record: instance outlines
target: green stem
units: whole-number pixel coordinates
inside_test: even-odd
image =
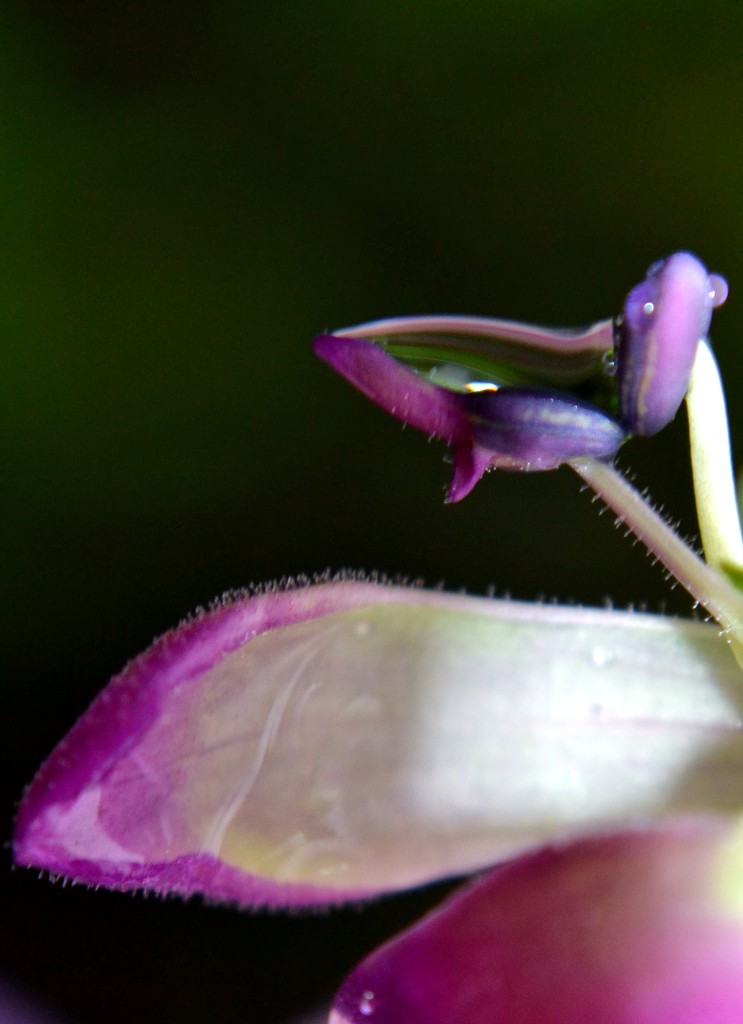
[[[651,554],[657,557],[697,601],[717,620],[732,643],[735,656],[743,668],[743,594],[722,575],[700,558],[647,502],[625,477],[611,464],[591,458],[573,460],[570,465],[603,502],[616,513],[618,522],[627,526],[645,546]]]

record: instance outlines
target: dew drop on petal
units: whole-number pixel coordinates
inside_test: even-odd
[[[709,274],[709,295],[712,306],[716,308],[722,305],[727,299],[729,290],[727,282],[724,278],[719,275],[713,274]]]
[[[616,656],[612,650],[598,646],[593,648],[591,655],[591,659],[594,666],[598,668],[605,668],[612,664],[615,660]]]
[[[602,364],[604,372],[608,377],[615,377],[617,370],[616,355],[614,351],[608,350],[602,355]]]
[[[363,1016],[368,1017],[374,1013],[375,1008],[374,1004],[375,996],[374,992],[366,989],[362,994],[359,1003],[359,1011]]]

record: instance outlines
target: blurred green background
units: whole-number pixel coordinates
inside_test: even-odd
[[[461,506],[444,506],[444,450],[388,419],[311,357],[310,338],[320,330],[396,313],[468,312],[573,326],[613,314],[652,260],[685,247],[731,280],[731,299],[715,317],[714,340],[728,388],[734,445],[740,453],[742,436],[743,230],[743,9],[727,3],[537,0],[522,3],[281,0],[32,1],[6,3],[0,12],[0,281],[3,534],[3,838],[9,837],[14,803],[43,757],[122,663],[191,609],[233,586],[328,568],[372,568],[480,591],[490,584],[519,596],[647,604],[688,614],[691,604],[593,508],[568,470],[542,476],[493,474]],[[50,886],[30,872],[11,872],[7,851],[2,868],[3,925],[1,970],[80,1024],[173,1020],[277,1024],[328,993],[363,952],[421,909],[429,893],[316,919],[290,920]],[[628,446],[622,458],[691,536],[695,530],[682,417],[659,438]]]

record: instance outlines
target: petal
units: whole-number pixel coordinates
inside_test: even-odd
[[[690,253],[679,252],[651,266],[645,280],[630,292],[625,303],[617,353],[617,370],[621,419],[634,434],[648,436],[657,433],[673,419],[685,396],[699,340],[707,336],[713,307],[722,303],[727,295],[726,283],[717,276],[710,277],[701,262]]]
[[[468,381],[484,379],[498,385],[539,384],[555,387],[570,387],[604,376],[602,356],[611,352],[614,344],[614,322],[610,319],[579,329],[554,329],[521,322],[481,317],[446,315],[428,315],[389,318],[341,329],[333,333],[349,337],[370,339],[392,355],[420,370],[439,383],[448,377],[455,390],[462,390]]]
[[[409,425],[444,440],[448,444],[465,442],[470,436],[469,425],[462,409],[460,396],[449,390],[436,386],[386,353],[372,342],[335,335],[321,335],[315,339],[314,350],[317,355],[384,410]]]
[[[113,680],[43,766],[21,803],[13,849],[18,862],[107,887],[185,893],[255,905],[318,905],[420,884],[437,877],[467,872],[553,836],[641,816],[644,820],[698,807],[737,812],[743,807],[743,697],[736,664],[714,627],[637,614],[533,605],[352,581],[340,581],[236,597],[165,635]]]
[[[466,497],[491,466],[493,453],[478,446],[470,444],[463,444],[454,449],[454,469],[447,495],[447,501],[455,503]]]
[[[740,837],[728,823],[702,820],[672,824],[658,830],[630,831],[584,839],[527,855],[460,891],[444,905],[372,955],[349,977],[337,996],[329,1024],[476,1024],[492,1024],[496,1021],[541,1024],[735,1024],[743,1019],[743,885]],[[723,901],[719,882],[732,855],[736,857],[737,904]]]
[[[556,468],[570,459],[589,456],[612,457],[626,437],[624,429],[613,419],[595,406],[559,392],[514,387],[483,391],[465,396],[466,407],[471,419],[474,440],[479,446],[494,453],[491,465],[528,470],[547,470]]]

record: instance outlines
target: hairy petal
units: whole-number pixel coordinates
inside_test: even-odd
[[[445,904],[373,954],[353,972],[337,996],[329,1024],[471,1024],[492,1024],[497,1021],[525,1024],[735,1024],[743,1019],[743,845],[739,828],[720,820],[698,819],[647,829],[595,836],[532,853],[498,869],[454,895]]]
[[[424,315],[388,318],[337,330],[333,334],[354,338],[368,338],[401,360],[423,369],[426,375],[440,383],[441,371],[453,382],[465,385],[467,381],[486,379],[496,384],[540,384],[556,387],[576,385],[598,377],[602,371],[602,355],[610,353],[614,345],[614,322],[610,318],[585,328],[571,329],[547,328],[527,323],[481,317],[442,315]]]
[[[743,806],[742,698],[737,667],[714,627],[645,615],[525,604],[353,581],[340,581],[237,597],[167,633],[109,684],[41,769],[21,804],[14,839],[15,860],[93,884],[207,896],[247,904],[298,906],[339,902],[471,871],[548,838],[640,816],[643,820],[701,808],[738,812]]]
[[[314,341],[314,350],[317,355],[380,407],[405,423],[440,439],[451,445],[469,440],[470,430],[462,405],[461,396],[449,390],[438,387],[398,361],[370,341],[334,335],[321,335]]]

